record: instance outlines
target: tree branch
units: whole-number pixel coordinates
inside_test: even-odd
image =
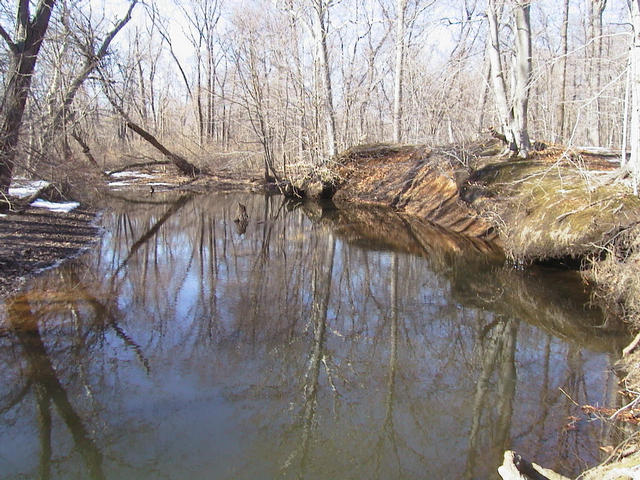
[[[104,40],[101,46],[96,55],[96,59],[99,60],[105,55],[108,48],[110,44],[113,39],[122,28],[128,23],[131,18],[132,11],[136,4],[137,4],[138,0],[132,0],[130,5],[126,14],[115,26],[108,34]]]
[[[35,14],[31,24],[32,29],[38,37],[44,37],[44,32],[46,31],[52,11],[55,5],[56,0],[40,0]]]
[[[62,104],[54,116],[52,124],[53,133],[67,122],[67,114],[77,92],[81,86],[98,65],[101,60],[106,54],[110,44],[120,30],[128,23],[131,18],[132,11],[139,0],[132,0],[125,15],[106,36],[99,49],[97,54],[88,57],[82,70],[71,83],[64,97]]]
[[[13,41],[10,36],[2,26],[0,24],[0,36],[4,39],[7,44],[8,48],[10,49],[13,54],[17,54],[18,52],[16,44]]]
[[[30,9],[29,0],[20,0],[18,4],[17,17],[17,22],[18,30],[23,32],[25,36],[29,25]]]

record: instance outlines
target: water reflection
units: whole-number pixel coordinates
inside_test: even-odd
[[[494,478],[504,448],[519,448],[535,459],[570,475],[597,458],[597,442],[609,434],[594,423],[578,422],[578,430],[562,430],[577,403],[612,402],[616,383],[608,374],[611,356],[625,341],[624,335],[603,322],[598,312],[584,307],[587,299],[579,282],[562,272],[537,271],[521,272],[503,267],[500,255],[489,245],[454,236],[398,215],[373,209],[342,211],[320,206],[296,208],[277,197],[214,195],[115,201],[114,212],[104,218],[107,233],[100,247],[91,255],[38,281],[32,290],[3,304],[0,348],[0,471],[3,477],[82,478]],[[238,203],[246,205],[247,224],[237,229]]]

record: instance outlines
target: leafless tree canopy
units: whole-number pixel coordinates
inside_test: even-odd
[[[119,3],[59,0],[26,1],[0,7],[0,100],[0,189],[5,190],[14,174],[44,175],[71,161],[85,162],[82,152],[90,149],[97,164],[122,163],[123,154],[145,155],[146,142],[126,127],[134,122],[174,153],[201,167],[225,167],[230,159],[245,168],[263,171],[266,177],[285,177],[328,161],[338,152],[354,144],[387,141],[438,144],[467,141],[493,127],[506,138],[512,151],[526,157],[532,140],[621,149],[638,150],[638,3],[577,0],[531,2],[518,0],[459,0],[453,3],[411,0],[282,0],[276,1],[180,0],[172,10],[152,1]],[[637,170],[638,154],[632,154],[632,171]]]

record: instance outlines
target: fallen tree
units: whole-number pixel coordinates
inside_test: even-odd
[[[159,151],[170,161],[175,165],[182,174],[191,177],[195,177],[203,173],[202,169],[192,164],[181,156],[171,151],[162,144],[155,136],[138,124],[134,122],[116,101],[114,97],[115,93],[107,80],[101,70],[100,75],[102,82],[103,90],[106,96],[113,107],[125,121],[127,127],[133,131]]]

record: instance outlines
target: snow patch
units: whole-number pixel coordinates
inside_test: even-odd
[[[152,175],[136,171],[124,171],[120,172],[117,172],[109,175],[112,177],[115,178],[154,178],[154,176]]]
[[[9,195],[20,198],[25,198],[36,193],[39,190],[49,185],[49,182],[42,180],[38,180],[36,181],[26,181],[26,184],[13,187],[9,187]]]
[[[149,183],[146,185],[153,186],[172,186],[172,184],[171,183],[161,182],[152,182],[154,183]]]
[[[129,182],[123,181],[120,181],[116,182],[109,182],[108,185],[110,187],[117,187],[128,186],[132,184]]]
[[[62,213],[67,213],[77,208],[80,204],[77,202],[62,202],[58,203],[54,202],[50,202],[42,199],[38,199],[31,203],[31,207],[44,208],[49,209],[50,211]]]

